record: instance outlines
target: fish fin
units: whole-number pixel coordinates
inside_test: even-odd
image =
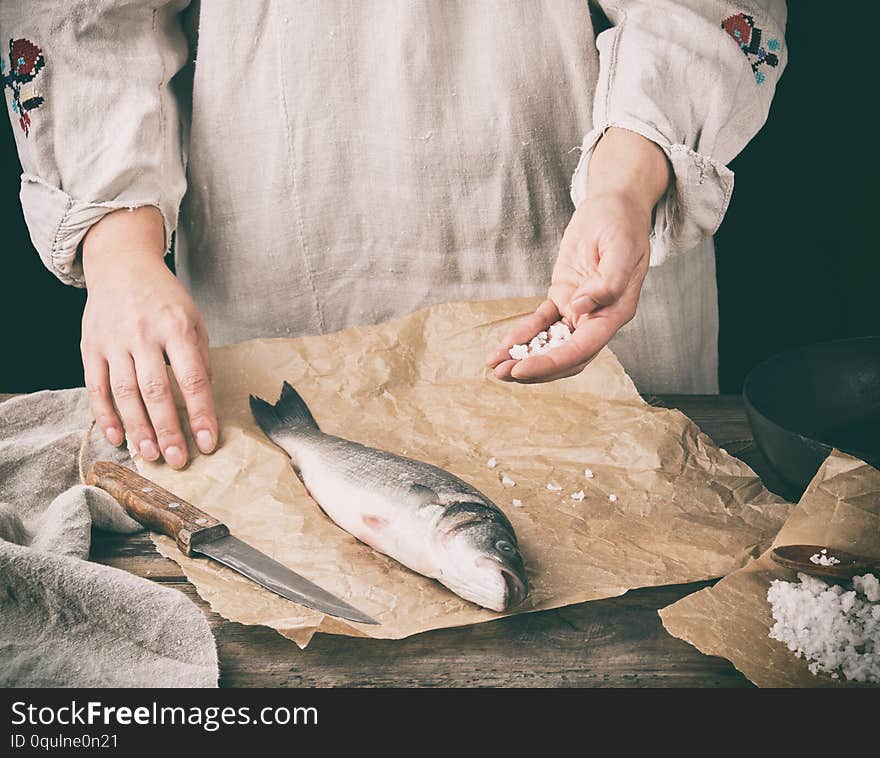
[[[389,523],[388,519],[376,515],[368,514],[362,516],[361,519],[364,525],[374,532],[380,531],[387,527]]]
[[[270,438],[274,438],[277,433],[294,428],[319,428],[307,406],[295,389],[289,383],[284,382],[280,398],[277,403],[273,405],[258,397],[250,395],[249,402],[252,413],[257,423]]]

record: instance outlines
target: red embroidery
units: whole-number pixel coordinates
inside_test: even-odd
[[[762,36],[762,30],[756,27],[752,16],[741,13],[725,19],[721,25],[722,29],[736,41],[749,61],[758,84],[762,84],[766,78],[760,67],[765,65],[771,67],[777,67],[779,62],[777,53],[782,47],[781,41],[775,37],[768,40],[765,46],[761,46]]]
[[[23,99],[23,85],[27,85],[35,79],[46,63],[41,48],[24,38],[9,40],[9,69],[7,73],[5,62],[0,55],[0,74],[3,80],[3,86],[11,88],[13,98],[12,105],[13,111],[19,115],[19,123],[22,130],[28,135],[31,124],[30,112],[43,104],[45,98],[31,91],[25,91]]]

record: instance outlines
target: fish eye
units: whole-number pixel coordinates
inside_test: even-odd
[[[509,542],[505,540],[500,540],[495,543],[495,547],[500,551],[507,554],[513,553],[515,549],[513,545]]]

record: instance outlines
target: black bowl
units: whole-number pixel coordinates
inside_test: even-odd
[[[832,448],[837,448],[880,468],[880,336],[838,340],[799,347],[774,356],[754,368],[746,377],[743,393],[748,418],[757,446],[781,478],[798,493],[802,493]]]

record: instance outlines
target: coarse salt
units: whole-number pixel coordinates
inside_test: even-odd
[[[546,488],[550,491],[557,492],[562,490],[562,486],[555,483],[547,483]]]
[[[524,345],[515,345],[509,349],[509,353],[510,357],[515,360],[522,360],[529,356],[529,349],[528,345],[522,344]]]
[[[491,469],[494,469],[497,465],[497,459],[494,457],[490,457],[487,462],[487,466]]]
[[[505,473],[502,477],[502,484],[507,487],[512,487],[516,484],[514,480],[507,475]]]
[[[564,344],[572,335],[570,328],[562,320],[550,325],[549,331],[541,331],[527,343],[512,346],[509,350],[510,357],[515,360],[521,360],[532,355],[542,355]]]
[[[832,566],[840,563],[840,560],[833,556],[827,556],[822,553],[826,553],[828,550],[824,550],[820,553],[816,553],[810,557],[810,561],[815,564],[825,566]]]
[[[864,594],[870,602],[876,603],[880,602],[880,580],[874,574],[866,574],[861,576],[857,576],[853,578],[853,583],[856,590]],[[875,616],[880,615],[875,612]]]
[[[559,321],[549,326],[549,336],[551,340],[556,339],[564,340],[571,336],[571,332],[568,326],[563,321]],[[546,333],[542,332],[545,336],[546,339]]]
[[[571,496],[572,499],[578,501],[583,501],[585,497],[585,494],[583,490],[579,490],[579,491],[572,493]]]
[[[610,494],[609,497],[609,501],[613,503],[613,502],[617,502],[618,499],[616,495],[614,494]]]
[[[836,584],[829,584],[816,577],[798,573],[799,582],[773,580],[767,593],[767,597],[775,623],[768,633],[770,637],[783,643],[798,657],[808,660],[808,668],[813,674],[826,673],[837,679],[842,674],[847,680],[880,683],[880,581],[872,574],[854,577],[851,590]]]
[[[594,474],[592,470],[588,468],[584,470],[584,476],[589,479],[594,478]]]
[[[519,499],[514,498],[512,501],[513,506],[516,507],[521,507],[523,506],[523,502]]]

